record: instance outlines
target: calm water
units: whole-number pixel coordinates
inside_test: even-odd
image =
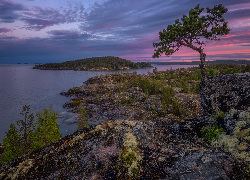
[[[73,87],[81,86],[83,82],[94,76],[104,74],[112,74],[121,71],[84,71],[62,70],[63,71],[55,70],[44,70],[32,69],[33,65],[27,64],[29,65],[8,65],[0,64],[0,142],[2,142],[5,134],[8,130],[11,123],[16,124],[17,120],[23,119],[23,117],[20,113],[23,105],[30,105],[30,112],[35,114],[35,112],[45,109],[49,109],[49,105],[53,103],[53,110],[62,114],[58,118],[58,122],[60,126],[60,130],[63,135],[63,137],[77,130],[77,126],[76,123],[70,124],[66,123],[67,120],[73,118],[74,114],[66,111],[63,107],[64,103],[70,100],[71,98],[60,95],[60,92],[65,91]],[[172,68],[172,69],[192,67],[193,65],[152,65],[160,71],[163,71]],[[138,74],[146,74],[153,71],[153,68],[144,68],[146,69],[128,70],[122,72],[131,72],[137,71]]]

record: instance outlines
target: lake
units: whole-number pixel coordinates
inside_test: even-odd
[[[91,77],[103,74],[113,74],[117,72],[127,72],[131,73],[135,71],[139,74],[147,74],[148,72],[153,72],[153,68],[138,69],[110,71],[84,71],[62,70],[47,70],[31,69],[35,65],[27,64],[0,64],[0,142],[2,142],[5,134],[8,130],[11,123],[16,125],[16,121],[24,118],[21,114],[23,105],[30,105],[30,113],[34,113],[34,117],[36,112],[45,109],[49,109],[49,105],[53,104],[53,110],[61,114],[58,118],[58,123],[60,126],[60,132],[65,136],[76,131],[77,127],[77,123],[69,124],[65,122],[74,117],[75,114],[68,112],[63,108],[63,104],[70,100],[72,98],[60,95],[60,92],[65,91],[73,87],[78,87]],[[199,65],[158,65],[152,64],[152,66],[157,67],[158,71],[164,71],[168,69],[186,68]],[[95,125],[91,121],[90,124]]]

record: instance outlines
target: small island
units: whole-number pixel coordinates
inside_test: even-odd
[[[34,69],[49,70],[67,70],[86,71],[107,70],[119,70],[134,69],[138,69],[146,67],[152,67],[150,63],[144,62],[139,62],[135,63],[130,61],[131,60],[122,59],[118,57],[110,56],[106,56],[104,57],[95,57],[83,59],[68,61],[61,63],[51,63],[40,65],[36,65],[32,68]]]

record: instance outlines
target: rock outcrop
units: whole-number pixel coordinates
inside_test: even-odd
[[[207,77],[208,81],[208,91],[206,95],[204,96],[210,99],[211,106],[209,107],[213,108],[211,112],[215,112],[217,106],[221,111],[225,112],[229,112],[228,111],[233,108],[240,109],[242,110],[247,108],[250,104],[250,73],[248,72],[246,73],[239,73],[222,75],[210,76]]]
[[[0,175],[1,179],[21,179],[25,178],[32,179],[200,179],[231,179],[235,173],[233,173],[234,161],[229,154],[220,150],[206,146],[206,143],[200,139],[196,133],[199,129],[201,120],[197,119],[181,123],[178,127],[169,125],[162,126],[161,122],[155,122],[149,121],[145,123],[139,121],[121,120],[111,121],[92,127],[84,128],[26,156],[21,157],[12,161],[0,170]]]
[[[181,89],[175,88],[175,95],[178,100],[189,113],[187,117],[183,119],[172,114],[173,106],[169,105],[167,109],[169,113],[166,117],[155,116],[155,112],[159,113],[163,107],[160,101],[160,97],[153,95],[147,97],[139,87],[131,87],[129,83],[119,84],[124,78],[131,82],[137,74],[128,74],[126,75],[110,75],[94,77],[87,81],[84,86],[73,88],[60,94],[73,97],[71,101],[64,105],[70,110],[74,112],[79,104],[85,106],[90,120],[99,121],[100,125],[85,127],[43,148],[14,160],[0,168],[0,179],[124,179],[167,179],[171,180],[180,179],[242,179],[250,177],[247,170],[250,166],[242,156],[250,153],[248,143],[250,118],[248,112],[241,110],[239,104],[244,103],[243,94],[247,95],[248,90],[243,88],[243,83],[237,82],[240,87],[238,89],[229,83],[232,88],[230,92],[226,92],[226,88],[219,89],[213,82],[212,77],[208,77],[212,89],[207,96],[212,99],[212,105],[222,109],[236,108],[230,110],[223,122],[229,136],[236,138],[233,144],[223,138],[224,134],[216,141],[211,142],[201,139],[201,128],[210,124],[212,118],[202,119],[200,115],[200,101],[197,95],[183,93]],[[235,95],[229,104],[219,98],[224,96],[223,92]],[[240,153],[227,149],[230,145],[234,146]],[[218,76],[217,83],[223,83]]]

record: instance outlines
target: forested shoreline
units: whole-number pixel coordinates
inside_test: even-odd
[[[40,65],[36,65],[32,68],[34,69],[49,70],[69,70],[84,71],[105,70],[113,70],[134,69],[138,69],[146,67],[152,67],[150,63],[144,62],[139,62],[135,63],[128,60],[119,58],[119,57],[110,56],[106,56],[104,57],[95,57],[83,59],[68,61],[61,63],[51,63]]]

